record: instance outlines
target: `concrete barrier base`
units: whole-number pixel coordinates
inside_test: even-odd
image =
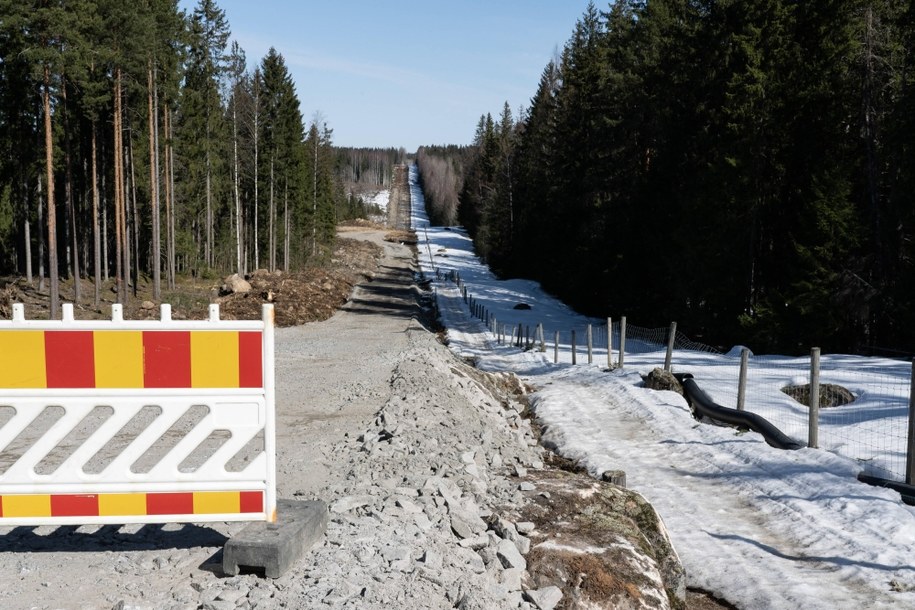
[[[323,536],[327,527],[329,516],[327,505],[321,501],[300,501],[279,499],[277,503],[277,523],[252,522],[225,544],[223,558],[223,570],[226,575],[237,575],[241,569],[263,570],[267,578],[279,578],[309,549]]]

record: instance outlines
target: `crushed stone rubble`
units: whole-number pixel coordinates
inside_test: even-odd
[[[543,467],[542,455],[521,403],[495,395],[482,379],[482,374],[457,361],[429,333],[413,333],[413,347],[402,355],[391,381],[392,395],[367,430],[349,433],[344,443],[334,448],[330,459],[346,463],[346,479],[329,488],[331,520],[323,543],[304,558],[306,577],[289,583],[301,607],[404,608],[453,608],[473,609],[554,607],[553,595],[523,591],[523,577],[533,524],[515,524],[501,517],[501,507],[523,505],[527,470]]]

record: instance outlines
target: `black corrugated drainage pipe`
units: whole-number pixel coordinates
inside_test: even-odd
[[[685,395],[695,414],[708,417],[715,420],[732,425],[748,428],[762,435],[764,439],[770,446],[785,450],[796,450],[807,446],[791,438],[782,432],[767,420],[757,414],[724,407],[715,403],[698,385],[690,373],[679,373],[674,375],[684,388]]]
[[[761,434],[769,445],[780,449],[795,450],[806,446],[790,438],[765,419],[756,414],[724,407],[715,403],[697,384],[690,373],[679,373],[674,375],[681,384],[694,413],[725,423],[749,428]],[[861,473],[856,477],[861,482],[874,486],[892,489],[900,494],[904,503],[915,506],[915,485],[904,483]]]
[[[857,477],[859,481],[873,486],[889,488],[899,493],[904,503],[908,505],[915,505],[915,486],[904,483],[860,473]]]

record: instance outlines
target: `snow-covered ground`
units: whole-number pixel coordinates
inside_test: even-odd
[[[498,281],[473,254],[471,239],[459,228],[429,227],[415,173],[411,167],[412,224],[420,234],[419,256],[426,275],[455,270],[478,305],[500,321],[525,330],[544,324],[547,351],[524,351],[500,342],[484,323],[472,316],[457,287],[447,280],[433,282],[451,348],[475,359],[481,369],[514,371],[538,390],[531,398],[544,430],[543,441],[597,474],[608,469],[625,470],[629,487],[645,495],[663,517],[690,578],[690,585],[711,591],[741,608],[915,608],[915,509],[902,504],[897,493],[860,484],[855,477],[861,470],[894,479],[904,472],[905,420],[911,366],[893,360],[824,355],[821,383],[839,383],[857,396],[851,405],[821,411],[819,449],[782,451],[769,447],[758,434],[698,423],[679,394],[643,389],[640,375],[664,363],[663,329],[652,334],[640,328],[627,337],[625,368],[607,372],[606,321],[581,317],[528,280]],[[766,417],[795,439],[807,441],[807,410],[779,391],[787,383],[807,383],[809,359],[754,355],[751,359],[745,407]],[[692,373],[701,387],[726,407],[735,405],[739,349],[725,355],[675,349],[673,370]],[[588,323],[594,331],[593,363],[588,367],[584,344]],[[571,332],[576,329],[577,366],[572,366]],[[554,364],[554,332],[561,331],[558,364]],[[614,350],[618,347],[618,324],[613,322]],[[513,309],[522,302],[532,309]]]
[[[382,190],[366,197],[366,204],[369,206],[377,206],[382,212],[386,212],[390,199],[390,190]]]

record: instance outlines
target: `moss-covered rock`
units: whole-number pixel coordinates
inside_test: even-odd
[[[855,397],[853,393],[842,386],[834,384],[819,384],[819,406],[822,408],[827,408],[840,406],[848,404],[854,401]],[[793,385],[782,388],[783,392],[798,402],[804,405],[809,405],[810,401],[810,384],[804,384],[802,385]]]
[[[527,557],[529,580],[527,586],[534,589],[552,585],[561,586],[564,596],[558,608],[657,609],[684,608],[686,589],[685,572],[671,543],[663,523],[651,505],[638,493],[580,474],[554,470],[538,472],[537,491],[520,516],[520,520],[535,522],[536,528],[531,535],[533,546]]]
[[[682,396],[684,393],[682,386],[672,373],[660,368],[655,368],[647,375],[642,377],[646,388],[655,390],[672,391],[676,392]]]

